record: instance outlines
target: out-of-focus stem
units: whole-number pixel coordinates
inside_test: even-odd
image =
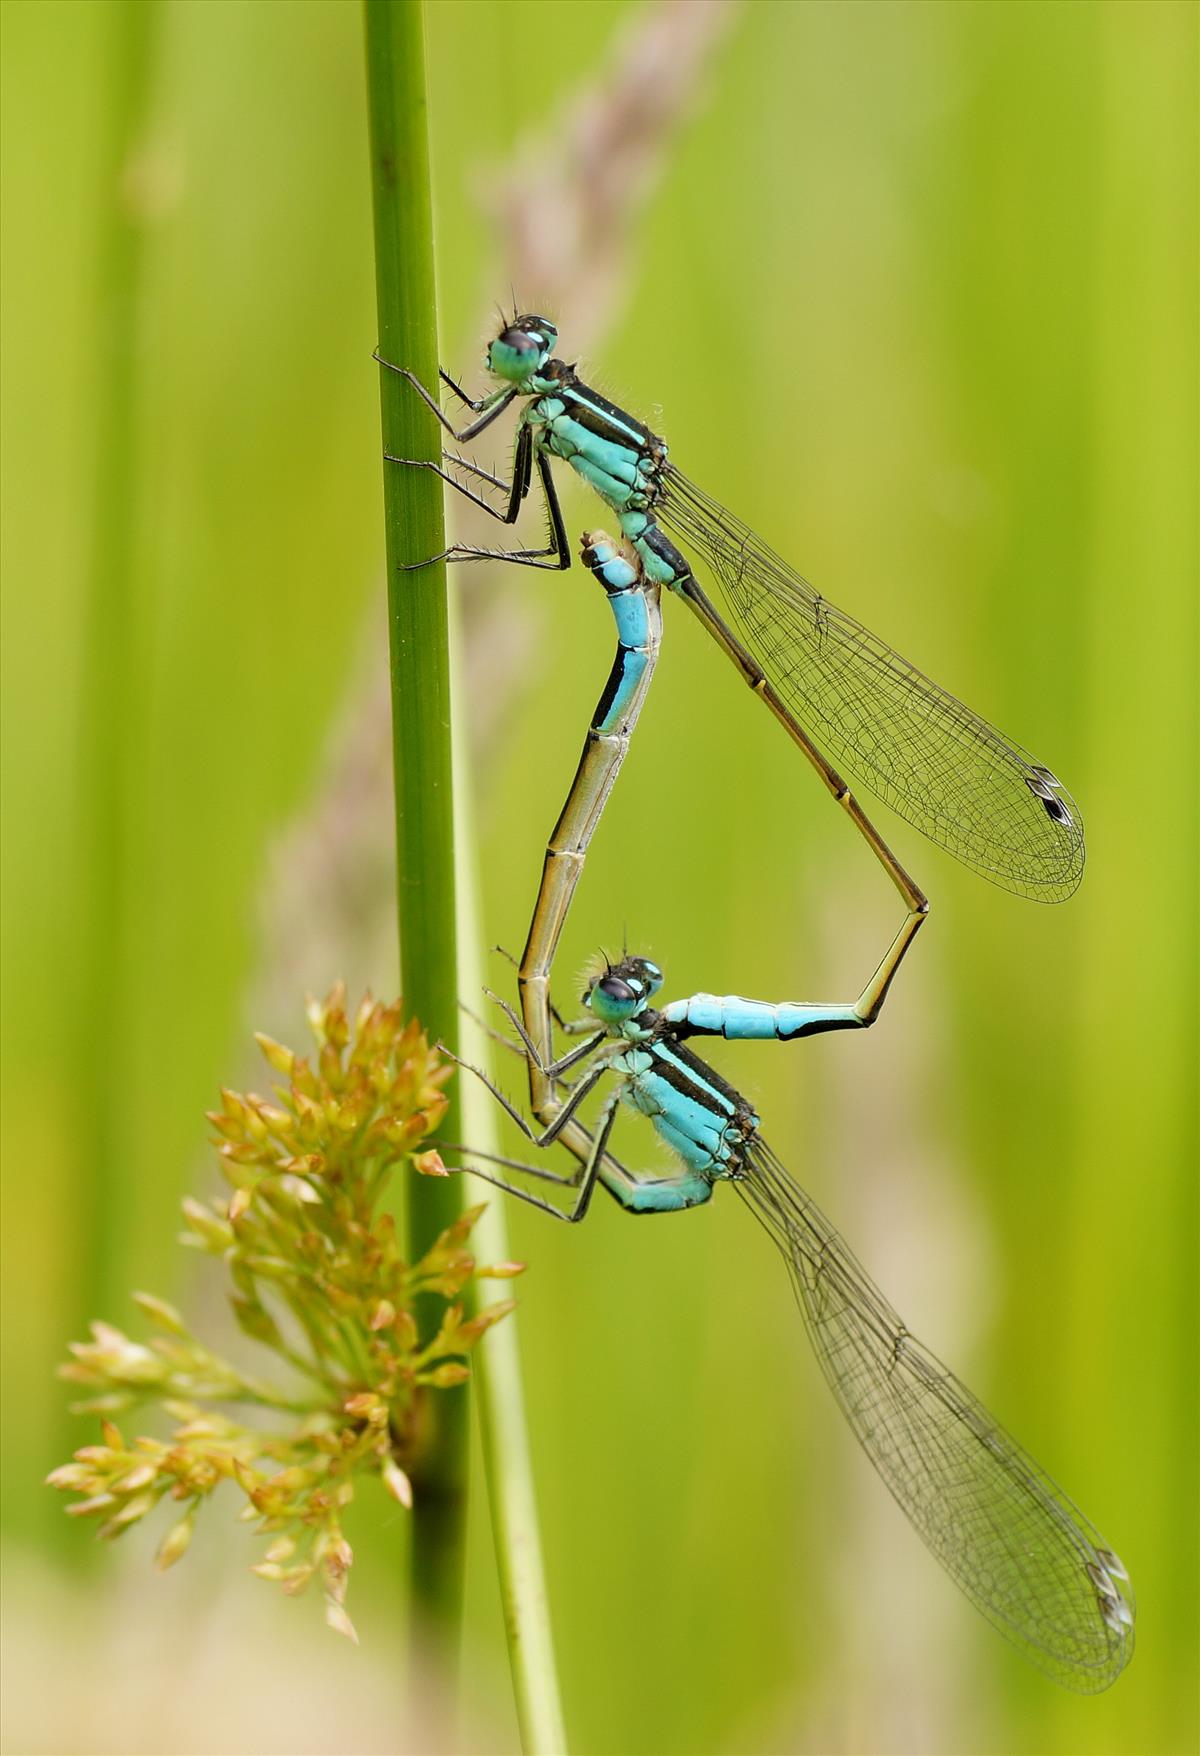
[[[474,1369],[481,1440],[498,1579],[521,1742],[525,1756],[562,1756],[567,1751],[538,1521],[532,1457],[527,1429],[520,1363],[518,1317],[516,1313],[490,1330],[475,1354]],[[477,996],[484,986],[475,870],[466,852],[471,838],[460,832],[459,893],[462,940],[461,974],[464,993]],[[487,1205],[472,1234],[472,1250],[485,1265],[507,1260],[510,1255],[504,1198],[488,1185],[478,1186]],[[481,1151],[497,1151],[496,1105],[479,1081],[466,1080],[462,1091],[464,1138]],[[510,1295],[512,1283],[476,1280],[472,1283],[477,1311]],[[462,1021],[466,1057],[479,1065],[486,1057],[487,1041],[469,1016]],[[461,761],[457,766],[456,801],[460,824],[469,819],[470,780]]]
[[[138,158],[145,142],[161,13],[157,0],[110,9],[107,125],[100,166],[99,294],[96,341],[97,417],[92,482],[93,507],[82,647],[78,757],[79,873],[86,873],[78,918],[74,1150],[79,1228],[78,1302],[71,1326],[78,1333],[95,1312],[117,1310],[127,1295],[132,1161],[124,1145],[124,1061],[131,1033],[128,895],[136,812],[131,779],[140,754],[148,630],[138,562],[141,469],[140,436],[145,327],[143,307],[148,209],[139,187]]]

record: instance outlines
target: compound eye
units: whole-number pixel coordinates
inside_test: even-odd
[[[635,1001],[638,997],[636,990],[619,977],[609,975],[602,978],[597,984],[598,989],[608,999],[617,1003],[626,1003]]]
[[[540,354],[541,348],[537,338],[520,329],[508,328],[498,337],[498,345],[510,351],[521,358]]]

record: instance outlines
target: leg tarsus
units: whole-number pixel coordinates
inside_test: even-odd
[[[605,1060],[596,1061],[572,1089],[566,1102],[540,1134],[535,1133],[525,1116],[483,1070],[464,1060],[440,1044],[441,1052],[463,1069],[470,1072],[481,1081],[526,1137],[540,1149],[552,1144],[575,1114],[582,1102],[608,1069]]]
[[[443,463],[449,461],[492,486],[510,494],[512,484],[457,451],[443,450],[442,457]]]
[[[496,560],[511,564],[523,565],[542,570],[561,570],[560,562],[546,558],[554,553],[551,549],[508,551],[455,543],[439,553],[418,562],[401,565],[401,571],[414,571],[443,560],[448,562],[480,560]]]
[[[432,470],[445,483],[476,506],[498,521],[508,524],[513,522],[506,514],[495,507],[482,496],[458,480],[439,464],[431,460],[403,458],[385,451],[383,455],[384,461],[404,467]],[[489,475],[481,469],[477,469],[474,473],[508,490],[510,486]],[[454,454],[442,453],[445,458]]]
[[[543,1063],[538,1050],[515,1009],[493,991],[485,988],[484,992],[491,1001],[500,1008],[518,1033],[530,1061],[543,1076],[554,1079],[596,1050],[607,1034],[603,1028],[597,1029],[593,1019],[588,1028],[593,1032],[593,1040],[572,1050],[566,1055],[548,1064]]]
[[[565,1211],[543,1198],[468,1164],[461,1167],[485,1181],[567,1223],[580,1223],[586,1216],[614,1124],[620,1092],[614,1091],[607,1100],[586,1162],[571,1179],[561,1179],[549,1173],[489,1154],[477,1154],[488,1161],[526,1170],[543,1179],[578,1187],[578,1194],[572,1207]]]
[[[584,1162],[577,1164],[570,1174],[556,1172],[544,1167],[537,1166],[518,1159],[482,1150],[460,1143],[446,1143],[441,1150],[447,1152],[470,1154],[491,1164],[518,1171],[565,1188],[577,1188],[583,1174]]]
[[[468,409],[475,413],[481,412],[487,401],[486,395],[476,400],[467,395],[457,380],[439,366],[439,378]]]
[[[471,1163],[465,1163],[455,1168],[475,1176],[496,1188],[531,1205],[561,1221],[572,1222],[575,1216],[572,1212],[562,1210],[549,1201],[517,1186],[509,1183]]]
[[[470,1020],[487,1037],[518,1057],[525,1059],[526,1051],[520,1042],[515,1041],[488,1025],[484,1019],[464,1002],[459,1001],[458,1006],[461,1013]]]
[[[515,386],[498,390],[479,400],[478,405],[464,396],[464,400],[477,414],[477,418],[461,431],[457,430],[441,408],[438,400],[409,368],[399,366],[383,357],[377,347],[372,355],[379,364],[396,373],[412,385],[442,426],[459,443],[468,443],[494,421],[512,401],[517,393]]]

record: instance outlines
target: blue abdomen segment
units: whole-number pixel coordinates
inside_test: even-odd
[[[611,569],[605,569],[605,582],[620,644],[625,648],[645,647],[649,636],[649,624],[644,597],[636,584],[622,589],[615,588],[608,582]],[[622,561],[623,568],[629,566]]]
[[[853,1004],[837,1005],[797,1002],[770,1003],[731,995],[721,996],[702,993],[668,1004],[661,1009],[664,1017],[674,1026],[678,1036],[701,1035],[721,1036],[728,1040],[792,1040],[830,1030],[862,1027],[863,1021],[856,1013]]]
[[[652,641],[649,614],[641,582],[631,561],[605,537],[597,536],[584,551],[584,559],[606,592],[617,630],[618,651],[591,730],[604,735],[619,731],[625,722],[629,707],[652,661]]]
[[[703,1174],[690,1172],[686,1174],[660,1180],[642,1177],[632,1189],[622,1193],[620,1198],[622,1206],[632,1213],[659,1213],[679,1211],[705,1203],[711,1199],[713,1188],[711,1180]]]
[[[608,593],[616,597],[636,586],[638,582],[637,571],[624,553],[602,532],[585,536],[584,560]]]
[[[676,589],[692,576],[690,566],[682,554],[647,513],[637,506],[621,513],[620,521],[623,532],[633,545],[641,559],[646,576],[661,586]]]
[[[603,735],[618,732],[625,722],[630,701],[634,697],[650,661],[649,654],[644,648],[640,650],[622,645],[610,674],[602,704],[602,713],[598,716],[593,729]]]

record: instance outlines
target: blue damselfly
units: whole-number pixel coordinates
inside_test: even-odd
[[[650,960],[628,956],[603,968],[583,993],[589,1035],[557,1061],[541,1061],[514,1010],[500,1002],[544,1079],[555,1084],[573,1070],[576,1079],[550,1125],[539,1133],[483,1073],[473,1068],[536,1147],[565,1143],[579,1162],[572,1174],[460,1147],[463,1168],[566,1222],[583,1220],[597,1183],[631,1214],[675,1212],[707,1203],[722,1182],[735,1187],[785,1257],[810,1341],[836,1400],[868,1458],[932,1552],[979,1609],[1036,1665],[1066,1687],[1091,1694],[1110,1686],[1133,1653],[1134,1603],[1124,1567],[1092,1524],[971,1393],[909,1330],[831,1225],[762,1138],[752,1105],[686,1046],[694,1036],[789,1039],[866,1025],[854,1004],[769,1004],[703,993],[653,1010],[663,974]],[[679,1166],[666,1175],[637,1175],[625,1169],[607,1151],[620,1102],[649,1119]],[[478,1160],[559,1185],[575,1197],[567,1209],[500,1177]],[[591,1133],[576,1120],[580,1104],[607,1077],[613,1081]]]
[[[522,399],[510,481],[452,452],[441,463],[391,457],[393,462],[434,469],[455,490],[504,524],[515,524],[537,468],[549,521],[549,540],[542,548],[488,549],[456,542],[443,553],[448,560],[501,559],[530,567],[566,569],[571,557],[550,463],[555,457],[568,463],[613,509],[649,580],[680,595],[810,760],[827,767],[817,745],[931,840],[1003,888],[1041,901],[1069,897],[1081,878],[1085,852],[1081,820],[1074,803],[1054,774],[820,594],[741,521],[693,484],[669,460],[665,441],[586,385],[573,367],[553,357],[558,331],[548,318],[514,313],[487,349],[485,365],[497,388],[474,400],[443,370],[440,379],[475,417],[457,431],[433,395],[409,370],[381,361],[407,378],[458,444],[474,442],[518,397]],[[730,622],[717,613],[668,531],[703,555],[718,582]],[[460,480],[445,465],[461,466],[477,485]],[[497,490],[507,498],[501,508],[487,497]]]

